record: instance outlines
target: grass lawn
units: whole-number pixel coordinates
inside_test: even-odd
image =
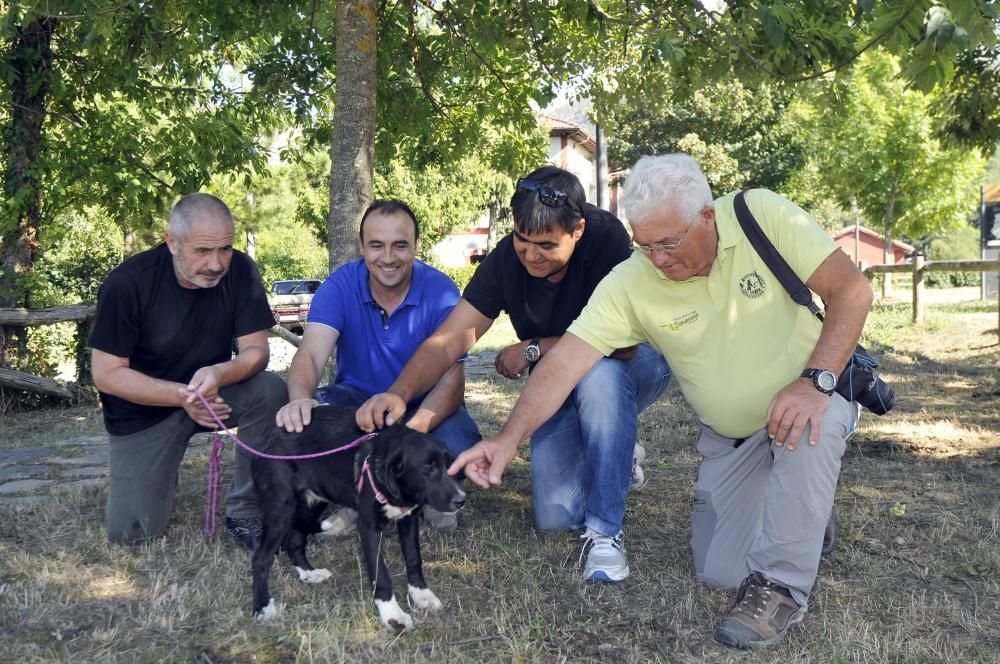
[[[424,530],[425,576],[445,607],[439,614],[415,614],[416,630],[399,636],[380,628],[354,538],[318,540],[309,547],[313,563],[330,569],[334,578],[320,585],[301,584],[283,557],[272,575],[272,593],[286,605],[278,621],[258,624],[250,615],[249,557],[221,537],[208,540],[202,532],[207,449],[193,448],[184,461],[176,511],[167,538],[131,549],[107,544],[102,524],[106,489],[90,489],[37,506],[0,511],[0,658],[4,661],[284,662],[295,661],[481,662],[640,661],[699,662],[996,662],[1000,657],[1000,389],[995,302],[933,306],[924,327],[910,325],[908,303],[875,307],[862,340],[883,362],[883,374],[901,396],[895,411],[884,419],[866,415],[846,454],[836,501],[841,533],[834,554],[824,560],[806,619],[781,646],[746,655],[714,643],[711,632],[732,596],[694,582],[689,548],[691,487],[697,463],[693,442],[699,425],[674,386],[641,417],[640,437],[647,450],[645,487],[630,496],[625,532],[633,575],[616,586],[583,584],[579,578],[577,533],[540,533],[531,524],[527,451],[512,462],[502,487],[489,493],[473,488],[457,534],[446,536]],[[0,450],[100,431],[99,410],[89,407],[5,416]],[[485,435],[497,431],[521,387],[495,375],[468,382],[468,402]],[[394,537],[384,547],[398,589],[406,584]],[[502,348],[510,334],[498,324],[485,345]]]

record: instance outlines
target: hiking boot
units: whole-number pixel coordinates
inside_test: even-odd
[[[423,505],[422,511],[424,520],[431,528],[443,533],[451,533],[456,531],[458,525],[457,514],[453,512],[441,512],[427,505]]]
[[[623,543],[623,532],[619,532],[615,537],[605,536],[592,529],[588,528],[580,538],[586,540],[580,555],[581,563],[586,554],[583,576],[585,581],[612,583],[620,582],[629,576],[630,571]]]
[[[630,491],[636,490],[642,487],[646,482],[645,476],[641,464],[645,458],[645,450],[643,446],[637,442],[634,447],[634,451],[632,471],[630,486]]]
[[[787,588],[773,583],[758,572],[753,572],[741,584],[731,610],[715,631],[714,638],[723,644],[742,649],[747,649],[776,644],[782,641],[789,629],[803,620],[806,612],[805,608],[799,606],[791,597]]]
[[[250,517],[226,517],[225,522],[226,533],[233,541],[247,549],[251,553],[255,552],[260,543],[262,534],[262,528],[259,516],[252,516]]]
[[[832,512],[824,533],[823,543],[821,550],[821,556],[828,556],[833,550],[836,539],[838,528],[838,520],[835,512]]]
[[[333,512],[325,519],[321,522],[320,526],[322,535],[341,536],[348,534],[355,530],[358,517],[358,512],[354,509],[346,507],[341,507]]]

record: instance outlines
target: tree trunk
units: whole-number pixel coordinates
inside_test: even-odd
[[[357,257],[357,235],[362,214],[372,200],[376,101],[377,6],[374,0],[338,0],[336,4],[336,82],[333,143],[331,151],[330,206],[328,221],[328,241],[330,270]]]
[[[495,245],[500,203],[496,200],[492,200],[489,206],[488,231],[487,237],[486,254],[488,255],[492,250]]]
[[[123,260],[135,254],[137,250],[137,239],[133,230],[125,230],[123,233]]]
[[[891,230],[894,212],[894,206],[897,195],[897,188],[898,182],[894,181],[886,205],[884,219],[884,264],[894,264],[893,255],[892,238]],[[882,296],[884,298],[889,297],[891,290],[891,281],[892,277],[891,273],[883,273]]]
[[[252,259],[256,261],[256,240],[257,242],[256,234],[252,231],[248,230],[246,233],[246,254]]]
[[[8,72],[10,102],[5,114],[8,119],[0,132],[0,143],[7,160],[3,181],[3,197],[9,206],[0,216],[0,307],[28,307],[30,303],[27,275],[32,269],[38,246],[41,211],[41,169],[36,162],[41,149],[46,109],[52,78],[53,54],[51,43],[56,20],[52,18],[40,18],[27,25],[14,27],[12,44],[0,63]],[[23,327],[0,327],[0,366],[23,368],[27,358],[27,334]]]

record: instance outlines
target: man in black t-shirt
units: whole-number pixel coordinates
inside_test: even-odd
[[[485,333],[502,311],[507,311],[520,342],[501,350],[495,361],[496,371],[511,380],[525,375],[561,337],[586,304],[599,281],[630,254],[630,240],[621,222],[609,213],[585,203],[584,191],[576,176],[555,167],[543,167],[520,180],[511,202],[515,227],[482,262],[451,314],[414,354],[388,392],[372,397],[357,412],[358,425],[369,431],[399,420],[405,411],[407,401],[426,390]],[[618,583],[630,574],[621,534],[626,496],[630,486],[639,412],[655,400],[669,382],[670,372],[663,357],[647,344],[617,351],[599,362],[559,409],[531,438],[532,499],[535,522],[542,529],[584,529],[586,560],[584,579]],[[478,444],[460,456],[464,466],[479,455],[491,456],[496,452]]]
[[[215,196],[200,193],[183,197],[172,209],[165,243],[127,259],[108,276],[99,293],[96,317],[91,337],[93,378],[100,393],[111,450],[111,481],[107,509],[108,534],[112,542],[130,543],[158,536],[164,531],[173,507],[179,467],[190,437],[199,430],[217,428],[213,414],[230,426],[240,425],[240,435],[251,444],[260,440],[288,395],[279,376],[263,371],[269,359],[268,329],[274,322],[256,266],[249,257],[233,249],[234,225],[229,208]],[[226,532],[252,551],[260,539],[259,505],[250,474],[250,458],[240,449],[226,505]],[[209,401],[208,409],[197,396],[199,392]],[[234,338],[239,352],[232,356]]]

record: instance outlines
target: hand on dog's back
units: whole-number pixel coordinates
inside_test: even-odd
[[[371,397],[356,411],[356,423],[359,428],[369,433],[387,426],[391,426],[402,418],[406,411],[406,403],[399,395],[389,392],[385,392]]]
[[[276,413],[275,420],[276,425],[281,428],[290,433],[298,433],[302,432],[304,428],[310,424],[312,420],[312,410],[321,404],[318,400],[311,398],[293,400],[285,405]]]

